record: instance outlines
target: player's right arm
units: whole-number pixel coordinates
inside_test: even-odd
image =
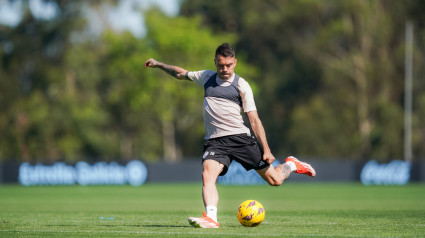
[[[144,65],[145,68],[150,67],[155,68],[159,68],[165,72],[169,74],[177,79],[184,80],[182,79],[190,80],[187,76],[188,71],[180,67],[172,65],[169,65],[151,58],[146,61]]]

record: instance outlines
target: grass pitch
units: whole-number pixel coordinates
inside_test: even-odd
[[[219,214],[220,229],[198,229],[190,227],[187,221],[188,216],[201,216],[203,209],[200,184],[148,184],[140,187],[122,186],[66,186],[54,187],[48,186],[24,187],[17,185],[0,185],[0,237],[53,237],[71,236],[94,237],[125,237],[129,236],[148,237],[163,237],[171,235],[175,237],[425,237],[425,184],[413,184],[401,187],[395,186],[372,186],[368,187],[358,184],[313,184],[288,182],[280,187],[258,186],[219,186],[220,199]],[[240,225],[236,217],[237,206],[246,199],[256,199],[264,205],[266,212],[266,219],[259,227],[249,228]]]

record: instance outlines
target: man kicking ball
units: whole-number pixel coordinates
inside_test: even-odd
[[[193,227],[208,228],[220,228],[217,219],[217,207],[219,199],[216,183],[217,177],[225,175],[233,159],[239,163],[247,170],[254,169],[270,186],[279,186],[288,178],[291,172],[315,176],[316,172],[310,164],[300,161],[292,156],[286,158],[285,164],[279,164],[275,168],[272,164],[275,159],[269,148],[264,128],[258,115],[250,85],[245,80],[234,73],[237,62],[233,48],[228,43],[222,43],[216,50],[214,59],[216,71],[207,70],[199,71],[188,71],[177,66],[168,65],[150,58],[145,63],[144,67],[159,68],[177,79],[185,79],[194,82],[204,89],[205,94],[203,111],[206,141],[204,145],[202,181],[202,194],[206,212],[203,212],[203,217],[189,217],[188,221]],[[251,136],[249,128],[245,126],[241,113],[242,108],[248,116],[250,124],[255,136]]]

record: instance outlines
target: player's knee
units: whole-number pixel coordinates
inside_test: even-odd
[[[270,179],[269,181],[268,179],[268,184],[271,186],[276,186],[276,187],[281,185],[282,184],[284,180],[282,179]]]
[[[277,187],[281,185],[281,184],[275,181],[269,182],[269,185],[272,186]]]
[[[209,180],[210,176],[208,172],[209,171],[205,171],[205,169],[202,174],[202,179],[204,182]]]
[[[208,172],[210,171],[203,171],[202,176],[202,180],[204,184],[215,183],[216,178],[217,177],[213,175],[215,174]]]

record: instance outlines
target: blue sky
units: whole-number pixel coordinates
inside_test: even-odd
[[[116,7],[112,7],[106,5],[100,8],[100,12],[94,9],[87,8],[85,12],[87,16],[89,24],[88,29],[92,34],[96,35],[103,31],[104,27],[105,19],[112,28],[117,31],[128,30],[138,37],[141,37],[145,35],[144,19],[141,11],[151,8],[153,6],[157,6],[167,15],[173,16],[178,14],[180,7],[180,0],[121,0]],[[19,0],[10,2],[9,0],[0,0],[0,24],[11,26],[16,26],[20,21],[22,13],[22,2],[27,0]],[[30,5],[30,10],[34,17],[47,20],[55,17],[58,13],[59,9],[55,3],[47,3],[42,0],[28,0]]]
[[[178,14],[180,7],[180,0],[123,0],[125,1],[120,1],[118,7],[109,11],[108,12],[108,17],[111,21],[112,27],[116,30],[129,30],[137,36],[143,36],[145,33],[144,22],[143,16],[140,13],[140,9],[148,9],[153,6],[158,6],[162,11],[168,15],[173,16]]]

